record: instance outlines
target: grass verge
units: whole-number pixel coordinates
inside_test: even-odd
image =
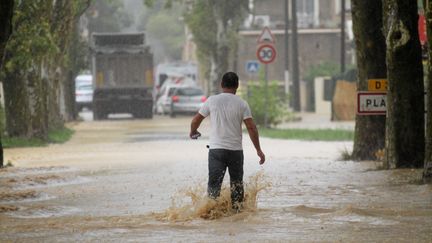
[[[14,138],[6,137],[2,138],[2,143],[4,148],[30,147],[39,147],[46,146],[50,143],[63,143],[69,140],[72,136],[74,134],[74,130],[67,128],[61,128],[63,129],[53,130],[48,133],[48,140],[46,141],[42,139],[34,138],[29,139],[27,138]]]
[[[354,131],[339,129],[280,129],[276,129],[261,128],[259,131],[260,136],[272,138],[285,139],[299,140],[316,141],[353,141],[354,137]]]

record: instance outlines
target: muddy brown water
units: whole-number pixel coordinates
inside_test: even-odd
[[[65,144],[39,148],[9,149],[5,150],[6,160],[11,160],[15,167],[0,170],[0,241],[23,242],[92,241],[115,242],[131,241],[144,242],[382,242],[432,242],[432,186],[417,184],[422,171],[409,169],[385,171],[376,169],[378,165],[372,162],[338,161],[341,151],[352,149],[352,142],[320,142],[262,139],[262,146],[267,156],[267,163],[263,166],[258,166],[258,159],[246,134],[244,140],[245,158],[246,206],[239,215],[230,211],[227,175],[224,184],[226,188],[219,201],[209,201],[205,195],[207,174],[206,147],[209,124],[204,124],[202,140],[193,141],[186,139],[190,117],[169,118],[165,117],[156,117],[152,120],[115,119],[101,122],[83,122],[73,125],[77,132],[71,141]]]

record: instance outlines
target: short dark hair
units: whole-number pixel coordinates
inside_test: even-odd
[[[223,75],[221,84],[222,88],[238,88],[239,84],[238,79],[239,81],[239,79],[237,74],[233,72],[228,72]]]

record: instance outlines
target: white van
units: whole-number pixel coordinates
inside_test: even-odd
[[[93,98],[93,90],[92,75],[88,74],[84,74],[82,75],[78,75],[75,80],[75,96],[76,108],[78,112],[82,110],[85,107],[91,110]]]

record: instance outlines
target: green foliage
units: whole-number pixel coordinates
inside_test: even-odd
[[[69,140],[71,140],[70,139],[74,133],[74,130],[67,128],[62,128],[64,129],[54,130],[50,132],[49,131],[48,138],[50,143],[63,143]]]
[[[9,160],[5,166],[6,167],[13,167],[14,166],[12,162],[12,161]]]
[[[354,132],[349,130],[337,129],[319,129],[315,130],[307,129],[267,129],[263,128],[265,129],[260,129],[260,136],[282,139],[308,140],[313,141],[353,141],[354,137]]]
[[[331,77],[340,73],[340,66],[337,64],[330,62],[323,62],[323,63],[313,66],[310,67],[306,72],[304,78],[306,81],[311,82],[315,79],[315,77],[323,76],[327,76]]]
[[[120,32],[124,28],[128,27],[132,24],[132,20],[125,10],[122,0],[93,0],[93,2],[89,8],[86,12],[86,15],[89,21],[88,26],[90,33],[97,32]]]
[[[217,80],[210,80],[210,65],[212,70],[216,70],[216,75],[221,76],[225,72],[228,67],[228,61],[232,55],[237,52],[237,44],[236,40],[239,27],[248,9],[249,0],[195,0],[191,1],[169,0],[143,0],[146,5],[154,7],[157,5],[161,8],[161,3],[164,3],[164,7],[175,8],[177,2],[182,2],[185,10],[184,17],[186,23],[193,36],[193,40],[197,47],[197,55],[200,67],[200,70],[205,70],[203,75],[213,86]],[[212,74],[213,79],[217,76]]]
[[[247,93],[243,95],[249,104],[253,116],[256,123],[260,125],[264,125],[265,112],[267,109],[267,118],[268,124],[272,125],[276,125],[280,123],[289,117],[290,113],[288,111],[287,103],[286,101],[288,97],[285,97],[286,94],[280,93],[280,89],[277,81],[269,82],[268,89],[268,100],[266,103],[265,92],[265,81],[261,81],[256,84],[250,84],[248,87]]]
[[[20,136],[31,136],[47,137],[47,128],[54,124],[63,124],[58,103],[61,84],[65,79],[62,75],[66,75],[68,67],[72,66],[75,60],[69,58],[69,47],[72,41],[71,37],[76,30],[79,17],[88,6],[91,0],[60,1],[32,0],[34,1],[16,1],[13,20],[14,31],[5,49],[5,64],[0,73],[4,82],[6,110],[8,118],[8,132],[13,135]],[[55,80],[60,82],[52,82]]]
[[[216,47],[218,46],[216,34],[217,34],[217,29],[216,18],[222,18],[227,25],[227,32],[231,32],[230,35],[235,35],[243,17],[245,10],[248,9],[248,1],[243,0],[229,1],[226,0],[222,1],[202,0],[194,2],[192,9],[185,14],[186,23],[191,30],[194,37],[194,41],[197,45],[198,50],[203,54],[209,56],[214,55],[217,51]]]
[[[211,57],[216,55],[217,50],[216,48],[218,43],[216,38],[217,28],[215,20],[212,16],[213,16],[213,12],[211,6],[208,1],[197,1],[191,10],[185,14],[185,21],[193,36],[193,40],[197,47],[197,56],[201,72],[206,79],[209,79],[210,73],[210,68],[211,64],[210,61]]]
[[[74,133],[74,130],[67,128],[63,128],[61,129],[53,130],[48,133],[48,141],[45,141],[41,139],[37,138],[29,138],[31,139],[26,138],[12,137],[14,138],[8,137],[6,137],[2,138],[2,143],[4,148],[27,147],[39,147],[46,146],[50,143],[59,144],[64,143],[70,140]]]
[[[212,55],[212,52],[216,52],[215,48],[217,45],[217,37],[216,39],[217,28],[215,20],[213,16],[213,11],[211,5],[208,1],[197,1],[191,11],[185,14],[185,20],[193,35],[194,41],[197,46],[198,51],[203,55],[208,57]]]
[[[11,148],[30,147],[39,147],[46,146],[47,144],[44,140],[37,138],[30,138],[10,137],[5,137],[3,138],[2,139],[3,147],[6,148]]]
[[[153,7],[157,4],[163,3],[164,5],[163,7],[167,9],[172,8],[172,7],[174,3],[173,1],[177,1],[175,0],[164,0],[166,1],[162,0],[144,0],[144,4],[149,7]]]
[[[178,4],[171,8],[165,8],[161,6],[164,1],[161,0],[157,1],[158,6],[154,6],[153,11],[145,11],[141,18],[141,24],[138,28],[142,30],[146,30],[146,34],[150,43],[153,44],[156,59],[160,60],[165,59],[180,60],[182,55],[183,46],[185,41],[184,28],[184,22],[181,22],[183,10],[182,6]]]
[[[5,111],[3,105],[0,105],[0,139],[2,138],[5,132]]]
[[[50,16],[47,14],[52,6],[46,3],[48,1],[23,1],[16,5],[13,21],[15,28],[6,48],[6,52],[8,56],[7,61],[5,64],[5,71],[8,72],[25,71],[30,68],[32,64],[40,62],[48,55],[55,53],[59,51],[56,47],[54,39],[51,33],[50,24]]]
[[[346,149],[345,147],[344,149],[340,151],[340,155],[339,160],[342,161],[348,161],[353,159],[352,152],[353,151],[348,151],[347,147]]]

